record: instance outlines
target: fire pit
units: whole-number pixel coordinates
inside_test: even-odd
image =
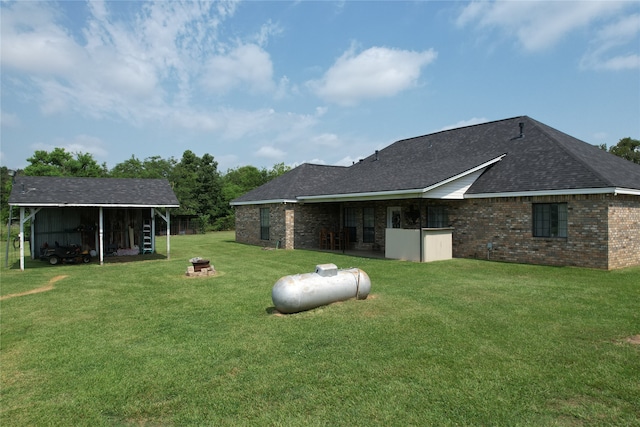
[[[215,275],[216,273],[215,269],[208,259],[203,259],[198,257],[188,260],[193,264],[187,268],[186,275],[189,277],[205,277]]]
[[[198,272],[204,269],[209,269],[210,265],[210,261],[206,259],[203,259],[199,257],[194,258],[190,259],[190,261],[193,265],[195,273],[196,272]]]

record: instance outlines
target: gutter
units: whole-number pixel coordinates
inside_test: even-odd
[[[102,203],[98,204],[84,203],[36,203],[19,202],[15,203],[9,203],[10,206],[30,208],[37,207],[37,208],[54,207],[91,207],[114,208],[180,208],[179,204],[164,205],[130,204],[108,204]]]
[[[230,202],[229,204],[232,206],[252,205],[263,204],[281,204],[294,203],[298,203],[298,200],[294,199],[268,199],[266,200],[245,201],[243,202]]]
[[[607,187],[603,188],[587,188],[571,189],[549,190],[516,191],[512,192],[481,193],[473,194],[465,194],[463,198],[467,199],[495,198],[512,197],[522,197],[545,196],[568,195],[602,194],[625,195],[631,195],[640,196],[640,190],[616,187]]]

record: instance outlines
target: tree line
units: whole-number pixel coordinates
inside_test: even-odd
[[[106,163],[99,164],[90,153],[71,153],[62,148],[56,148],[52,151],[38,150],[28,159],[29,165],[16,173],[20,175],[33,176],[98,177],[125,178],[167,179],[174,190],[181,207],[172,210],[172,215],[191,215],[199,218],[201,231],[216,231],[233,229],[235,224],[234,212],[229,202],[235,198],[287,172],[291,168],[281,163],[276,164],[270,169],[245,166],[227,170],[225,174],[218,171],[218,165],[213,156],[207,153],[200,157],[187,149],[179,160],[173,157],[166,159],[159,156],[153,156],[141,160],[134,156],[108,169]],[[1,182],[1,220],[6,224],[9,214],[8,199],[12,185],[12,179],[7,168],[2,166],[0,172]]]

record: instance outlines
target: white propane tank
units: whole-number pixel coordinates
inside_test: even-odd
[[[337,266],[333,264],[318,264],[314,273],[309,273],[286,276],[279,279],[274,285],[272,291],[272,300],[276,309],[280,312],[288,314],[307,310],[334,302],[347,300],[353,298],[362,300],[367,298],[371,288],[371,282],[367,274],[362,270],[355,268],[338,270]]]

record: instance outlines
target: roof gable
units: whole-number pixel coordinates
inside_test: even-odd
[[[109,206],[132,207],[179,207],[179,203],[167,179],[98,178],[17,176],[13,185],[9,200],[9,205],[30,207],[45,206]]]

